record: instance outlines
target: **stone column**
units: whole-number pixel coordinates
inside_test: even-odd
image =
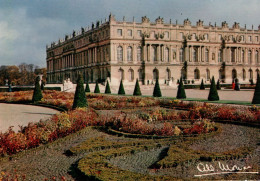
[[[156,59],[158,63],[160,60],[161,53],[160,49],[160,45],[158,45],[156,50],[157,52],[157,56]]]
[[[160,50],[161,48],[161,61],[166,61],[165,58],[164,54],[165,50],[164,52],[165,47],[162,43]]]

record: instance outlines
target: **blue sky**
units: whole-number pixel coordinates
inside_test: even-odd
[[[177,19],[178,23],[182,24],[184,19],[189,18],[194,26],[199,19],[204,20],[204,24],[214,23],[216,22],[219,27],[222,21],[227,21],[231,27],[235,21],[240,23],[243,28],[246,23],[248,29],[254,25],[254,29],[258,29],[260,13],[260,0],[0,0],[0,65],[18,65],[23,62],[28,63],[32,63],[41,67],[46,67],[46,44],[56,41],[60,38],[64,38],[65,34],[71,34],[73,30],[80,30],[80,28],[90,26],[98,20],[105,20],[111,12],[115,16],[117,20],[122,20],[124,15],[127,21],[132,21],[134,15],[136,21],[140,22],[142,16],[147,16],[152,22],[159,16],[163,17],[166,23],[171,19],[174,24]]]

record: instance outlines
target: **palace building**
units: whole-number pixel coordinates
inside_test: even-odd
[[[134,18],[131,22],[126,22],[124,17],[122,21],[117,21],[113,15],[110,15],[108,21],[102,22],[98,21],[89,28],[83,28],[78,32],[73,31],[72,35],[66,35],[64,39],[51,43],[51,45],[46,47],[47,57],[47,83],[61,83],[68,78],[75,83],[78,75],[82,74],[86,82],[104,82],[108,79],[112,85],[119,85],[121,78],[125,85],[134,85],[137,77],[142,85],[152,84],[158,77],[160,84],[175,85],[181,75],[186,82],[199,83],[202,79],[208,82],[212,76],[220,80],[225,83],[230,83],[237,78],[240,83],[248,83],[252,80],[256,83],[256,78],[260,68],[260,25],[257,30],[242,27],[236,22],[230,27],[226,22],[222,22],[221,26],[213,25],[206,25],[200,20],[194,25],[187,19],[181,24],[169,22],[169,23],[164,22],[163,18],[159,17],[154,22],[150,22],[149,18],[143,16],[141,22],[136,22]]]

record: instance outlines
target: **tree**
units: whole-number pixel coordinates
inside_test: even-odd
[[[87,81],[86,85],[85,92],[91,92],[90,89],[88,81]]]
[[[80,73],[77,81],[76,91],[74,97],[73,107],[72,107],[73,109],[78,108],[83,108],[88,106],[86,96],[84,89],[84,84],[83,77]]]
[[[99,84],[98,86],[98,81],[96,81],[96,83],[94,93],[100,93]]]
[[[110,85],[109,86],[109,81],[107,79],[107,82],[105,90],[105,94],[111,94]]]
[[[159,83],[158,79],[156,79],[156,82],[154,87],[153,96],[156,97],[162,97],[162,96]]]
[[[219,79],[218,79],[216,88],[218,89],[216,90],[221,90],[221,87]]]
[[[136,79],[135,89],[134,90],[133,95],[136,96],[141,96],[142,94],[140,88],[138,79]]]
[[[125,89],[124,91],[123,81],[121,80],[118,92],[119,95],[125,95]]]
[[[204,82],[203,79],[202,79],[200,87],[200,90],[205,90]]]
[[[181,76],[179,83],[180,82],[178,86],[177,97],[175,98],[180,99],[185,99],[186,97],[186,95],[183,83],[182,78]]]
[[[219,98],[215,83],[214,76],[213,76],[211,81],[210,90],[208,98],[209,101],[215,101],[219,100]]]
[[[33,103],[37,103],[38,102],[43,98],[40,85],[39,80],[40,82],[40,78],[38,75],[35,80],[35,85],[33,94],[32,101]]]
[[[255,88],[254,96],[253,97],[252,104],[260,104],[260,77],[258,73],[257,78],[257,80]]]

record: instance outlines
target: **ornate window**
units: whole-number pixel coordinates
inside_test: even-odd
[[[250,49],[248,52],[248,63],[251,64],[252,62],[252,53]]]
[[[140,38],[142,35],[142,31],[141,30],[137,30],[137,34]]]
[[[119,70],[120,76],[120,80],[124,80],[124,71],[121,67]]]
[[[233,80],[237,78],[237,72],[234,68],[232,71],[232,78]]]
[[[249,78],[252,79],[253,79],[253,72],[251,68],[249,71]]]
[[[208,68],[206,71],[206,79],[209,80],[210,80],[210,70]]]
[[[129,46],[127,49],[127,61],[132,61],[132,47]]]
[[[200,79],[200,71],[196,68],[194,71],[194,79]]]
[[[154,80],[159,79],[159,73],[158,69],[154,69],[153,72],[153,78]]]
[[[117,34],[118,36],[122,36],[122,29],[117,29]]]
[[[197,55],[197,49],[198,48],[194,47],[192,53],[192,59],[194,62],[198,62]]]
[[[233,48],[231,48],[231,62],[235,62],[235,49]]]
[[[242,62],[244,63],[245,61],[245,54],[243,49],[241,53]]]
[[[165,38],[168,39],[169,37],[169,32],[166,31],[164,34],[165,34]]]
[[[120,46],[118,46],[117,49],[117,60],[119,61],[123,61],[123,48]]]
[[[134,81],[134,70],[133,69],[129,69],[129,81],[132,81],[130,82]]]
[[[165,61],[168,62],[169,62],[169,48],[166,48],[165,51]]]
[[[209,50],[207,49],[205,49],[205,61],[208,62],[209,62]]]
[[[151,60],[153,61],[157,61],[156,56],[157,55],[156,50],[157,50],[156,46],[152,46],[151,49]]]
[[[244,68],[242,74],[243,72],[243,80],[247,79],[246,78],[246,72]]]
[[[127,35],[130,36],[132,36],[132,30],[130,29],[127,30]]]
[[[222,62],[222,51],[220,49],[218,52],[218,62]]]
[[[182,47],[179,51],[179,60],[180,62],[184,62],[183,51]]]
[[[139,46],[137,49],[137,61],[141,61],[142,55],[142,48]]]
[[[258,65],[259,61],[259,53],[256,49],[255,56],[255,61]]]

